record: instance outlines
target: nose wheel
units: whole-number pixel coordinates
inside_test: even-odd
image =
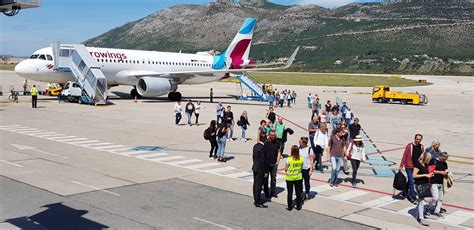
[[[182,97],[181,93],[179,92],[170,92],[168,95],[168,99],[171,101],[181,101]]]

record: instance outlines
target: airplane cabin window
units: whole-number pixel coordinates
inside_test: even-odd
[[[41,55],[40,54],[39,59],[46,60],[46,59],[45,55]]]
[[[46,55],[48,61],[49,60],[53,60],[52,56],[50,55]]]
[[[38,54],[34,54],[28,59],[36,59],[40,56]]]

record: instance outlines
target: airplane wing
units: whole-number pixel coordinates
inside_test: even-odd
[[[129,76],[142,77],[146,76],[149,77],[163,77],[167,78],[182,77],[188,77],[190,78],[195,75],[209,75],[227,73],[240,73],[249,72],[264,71],[268,71],[283,70],[289,68],[293,63],[298,52],[301,47],[297,47],[293,52],[284,66],[271,68],[262,68],[240,69],[213,70],[191,71],[167,72],[146,71],[138,70],[127,70],[121,71],[116,75],[119,77],[131,77]]]

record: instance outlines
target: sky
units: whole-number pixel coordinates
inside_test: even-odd
[[[60,41],[66,43],[80,43],[88,39],[99,35],[128,22],[138,20],[164,8],[184,3],[191,4],[204,4],[212,0],[136,0],[132,1],[116,0],[42,0],[42,7],[23,10],[18,15],[11,17],[0,15],[0,54],[7,55],[21,56],[23,57],[28,56],[36,50],[45,47],[50,46],[52,42]],[[285,5],[298,4],[315,4],[331,8],[348,4],[352,2],[361,2],[378,1],[376,0],[270,0],[271,2]]]

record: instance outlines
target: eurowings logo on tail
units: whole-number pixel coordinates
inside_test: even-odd
[[[242,65],[248,65],[250,62],[249,58],[250,48],[252,40],[253,34],[256,24],[256,19],[252,18],[247,18],[241,27],[238,33],[234,38],[230,44],[225,52],[220,55],[214,57],[214,62],[213,69],[217,70],[222,69],[226,67],[230,69],[238,69],[242,68]]]

